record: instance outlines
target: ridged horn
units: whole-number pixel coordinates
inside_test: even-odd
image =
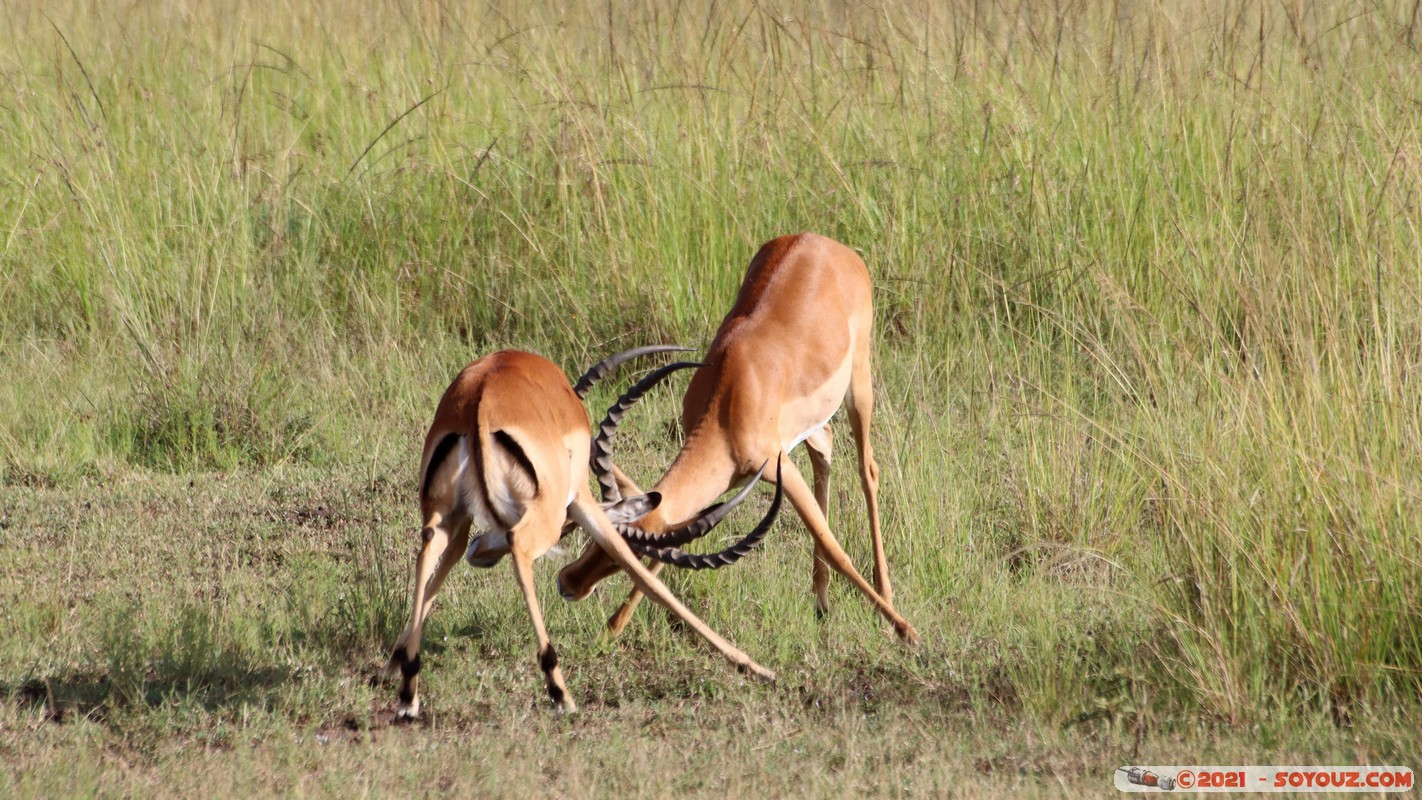
[[[775,496],[767,513],[758,525],[745,537],[733,545],[717,553],[705,554],[690,554],[673,547],[650,547],[629,542],[629,546],[637,553],[680,568],[696,570],[715,569],[733,564],[752,551],[769,531],[779,511],[783,494],[780,459],[778,458]]]
[[[616,524],[616,528],[628,543],[654,547],[677,547],[685,545],[706,535],[747,497],[759,481],[768,465],[767,459],[754,476],[735,496],[724,502],[719,502],[707,507],[696,518],[677,528],[670,529],[660,534],[653,534],[629,524]]]
[[[689,352],[693,349],[674,345],[650,345],[627,350],[608,357],[590,367],[578,380],[574,387],[575,395],[584,400],[594,384],[606,377],[608,373],[627,361],[646,355],[664,352]]]
[[[612,464],[610,452],[610,443],[615,434],[618,425],[627,412],[645,393],[671,373],[679,370],[702,366],[696,362],[675,362],[654,370],[627,390],[607,411],[590,449],[590,466],[599,485],[604,504],[620,501],[621,496],[612,473]]]

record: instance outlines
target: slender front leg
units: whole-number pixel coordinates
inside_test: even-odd
[[[782,485],[785,494],[806,524],[830,566],[843,575],[870,600],[875,607],[893,626],[896,632],[902,639],[915,643],[920,639],[915,629],[893,609],[891,605],[859,574],[829,528],[814,498],[812,491],[794,464],[786,458],[783,466]]]
[[[607,621],[606,635],[614,637],[620,634],[628,624],[644,596],[641,590],[634,585],[625,601]],[[644,494],[640,488],[614,464],[612,469],[615,478],[624,496],[634,496]],[[651,561],[648,570],[651,575],[657,576],[664,565],[660,562]]]
[[[673,596],[663,583],[646,569],[615,530],[585,486],[580,488],[579,495],[568,510],[578,524],[590,533],[596,542],[629,576],[642,592],[671,611],[743,672],[749,672],[767,681],[774,681],[774,673],[758,664],[708,626]]]

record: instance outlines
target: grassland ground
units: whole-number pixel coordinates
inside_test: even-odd
[[[484,795],[1108,795],[1113,768],[1127,762],[1422,763],[1422,383],[1420,3],[990,3],[612,3],[580,10],[542,2],[472,6],[381,0],[352,15],[339,3],[0,3],[0,779],[0,794],[400,794],[412,790]],[[809,539],[790,518],[732,573],[668,577],[696,612],[781,677],[773,688],[747,684],[653,608],[614,642],[599,634],[625,583],[576,605],[557,600],[548,562],[538,569],[545,614],[583,714],[564,720],[546,712],[525,612],[506,569],[456,572],[427,632],[425,723],[392,727],[393,688],[370,681],[404,621],[414,543],[417,446],[440,390],[474,356],[509,345],[541,352],[573,372],[613,349],[662,341],[704,346],[762,240],[810,229],[858,247],[876,280],[876,448],[896,606],[926,637],[917,650],[902,649],[841,581],[825,623],[811,612]],[[619,438],[618,463],[649,481],[675,452],[677,384],[650,396]],[[832,480],[831,523],[860,567],[870,563],[862,503],[843,434]],[[608,404],[626,373],[594,394],[592,410]]]
[[[479,796],[715,795],[1056,796],[1106,795],[1115,766],[1191,759],[1219,763],[1347,763],[1402,759],[1422,742],[1404,720],[1369,715],[1342,729],[1326,714],[1284,708],[1247,727],[1168,718],[1144,697],[1093,695],[1060,716],[1035,714],[1023,701],[1048,660],[1087,672],[1092,657],[1052,646],[1041,625],[1015,635],[1000,619],[1003,603],[1032,602],[1046,615],[1113,614],[1110,599],[1075,604],[1067,587],[1033,586],[1015,599],[974,586],[945,599],[926,595],[922,570],[902,561],[903,608],[929,635],[917,650],[903,650],[852,594],[840,590],[832,617],[816,625],[808,596],[808,537],[783,530],[746,574],[672,580],[680,595],[780,673],[774,687],[745,681],[657,610],[646,611],[621,640],[606,642],[597,631],[626,586],[620,579],[581,605],[556,602],[550,564],[538,571],[549,624],[582,711],[570,720],[549,712],[522,605],[507,569],[456,572],[426,635],[426,720],[413,726],[392,726],[393,686],[371,681],[404,615],[413,535],[404,464],[391,463],[391,473],[334,482],[324,468],[249,474],[145,475],[95,481],[82,493],[68,487],[7,489],[6,529],[32,532],[8,548],[6,577],[0,583],[8,631],[5,658],[13,667],[0,722],[6,796],[452,793]]]

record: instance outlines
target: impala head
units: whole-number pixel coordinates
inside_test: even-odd
[[[628,411],[651,387],[674,371],[700,365],[678,362],[658,369],[634,385],[609,408],[592,445],[591,462],[605,499],[604,508],[631,502],[638,514],[626,523],[613,519],[617,529],[634,552],[661,562],[692,569],[713,569],[733,563],[751,551],[767,533],[779,511],[782,497],[779,481],[781,467],[777,460],[776,494],[769,510],[752,532],[730,547],[716,553],[701,555],[683,553],[678,547],[706,535],[737,506],[746,499],[767,468],[768,462],[762,463],[757,471],[744,477],[744,486],[730,501],[714,503],[684,523],[670,526],[667,515],[657,512],[663,496],[655,491],[618,502],[606,502],[609,497],[616,498],[619,492],[611,464],[610,445],[618,424]],[[559,591],[565,599],[580,600],[588,596],[599,582],[620,569],[599,547],[588,547],[580,558],[560,571],[558,578]],[[642,498],[653,498],[650,503],[642,502]],[[638,525],[627,524],[636,520]]]
[[[734,544],[720,551],[707,554],[693,554],[682,551],[678,547],[704,536],[746,499],[768,466],[764,463],[736,495],[728,501],[713,504],[688,523],[676,527],[651,530],[644,526],[619,523],[613,525],[634,553],[663,563],[694,570],[715,569],[732,564],[751,552],[767,534],[779,513],[784,493],[780,485],[781,465],[777,459],[776,490],[770,507],[753,530]],[[606,558],[602,550],[596,547],[588,547],[580,557],[559,571],[557,580],[560,593],[566,600],[581,600],[588,596],[600,581],[618,571],[619,567]]]

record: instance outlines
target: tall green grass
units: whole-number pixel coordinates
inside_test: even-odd
[[[811,229],[859,247],[875,278],[878,315],[876,444],[885,472],[887,531],[905,613],[945,644],[927,660],[981,671],[974,693],[1053,722],[1135,712],[1243,724],[1308,709],[1345,723],[1366,709],[1416,708],[1422,684],[1422,451],[1419,84],[1422,37],[1416,3],[799,3],[783,10],[752,3],[490,4],[471,9],[389,0],[352,12],[339,3],[5,4],[0,66],[0,462],[7,494],[133,472],[247,471],[311,465],[350,475],[413,467],[413,449],[439,390],[466,360],[504,345],[540,350],[573,371],[601,353],[637,343],[708,341],[758,243],[779,234]],[[352,648],[392,626],[385,592],[346,611]],[[862,511],[855,492],[837,489],[835,520],[855,550]],[[206,642],[212,609],[187,616],[172,635]],[[678,591],[732,592],[731,577],[682,581]],[[744,632],[771,652],[814,638],[809,627],[786,643]],[[808,574],[773,617],[798,616]],[[671,451],[657,443],[635,465],[652,473]],[[636,429],[643,440],[661,442],[660,419]],[[142,669],[123,661],[114,673],[130,684]],[[842,436],[837,484],[853,462]],[[115,658],[148,650],[124,639]]]

